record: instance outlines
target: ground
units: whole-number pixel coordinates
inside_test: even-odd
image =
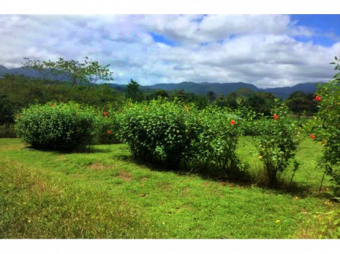
[[[329,201],[326,194],[331,185],[329,179],[325,178],[321,193],[318,192],[323,172],[315,166],[321,152],[322,146],[306,138],[302,142],[296,157],[301,163],[301,168],[295,175],[291,189],[272,189],[259,186],[255,184],[244,185],[230,181],[220,181],[199,175],[166,170],[141,164],[132,160],[127,146],[123,144],[113,145],[95,145],[90,151],[81,153],[60,153],[34,150],[26,146],[18,139],[0,139],[0,228],[0,238],[218,238],[314,238],[321,237],[319,220],[324,220],[326,215],[340,208],[338,203]],[[250,165],[249,170],[252,174],[260,174],[261,164],[251,137],[245,137],[240,140],[238,151],[239,157]],[[292,175],[292,168],[279,177],[289,184]]]

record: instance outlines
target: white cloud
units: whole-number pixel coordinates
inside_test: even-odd
[[[309,28],[299,26],[286,15],[118,15],[79,15],[75,16],[67,15],[62,16],[54,15],[0,15],[0,64],[10,67],[20,67],[24,57],[55,60],[60,57],[67,59],[81,60],[85,55],[104,64],[110,64],[117,83],[127,83],[131,78],[146,86],[160,82],[179,82],[183,81],[210,82],[249,82],[261,87],[269,87],[293,85],[302,82],[325,81],[333,77],[333,69],[328,64],[335,56],[340,54],[340,41],[331,47],[326,47],[307,42],[296,41],[294,35],[311,39],[315,31]],[[154,32],[176,43],[174,47],[155,41],[149,32]]]

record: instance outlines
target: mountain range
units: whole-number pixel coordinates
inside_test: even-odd
[[[37,78],[41,77],[41,75],[38,71],[25,69],[23,68],[17,68],[9,69],[4,66],[0,65],[0,77],[1,77],[6,74],[11,74],[22,75]]]
[[[314,93],[317,89],[317,85],[324,82],[300,83],[294,86],[288,87],[266,88],[265,89],[259,88],[252,84],[240,82],[236,83],[211,83],[205,82],[201,83],[189,82],[183,82],[179,83],[162,83],[149,86],[141,86],[141,90],[147,92],[152,92],[152,90],[163,90],[170,91],[183,90],[187,92],[203,95],[206,95],[209,91],[213,91],[216,94],[220,94],[224,96],[233,92],[237,92],[247,94],[254,92],[267,92],[271,93],[276,97],[286,99],[293,93],[297,91],[301,91],[305,93]],[[111,84],[111,87],[118,90],[124,91],[127,85]]]
[[[149,86],[141,86],[141,90],[146,92],[150,92],[162,89],[168,91],[183,90],[187,92],[203,95],[206,95],[209,91],[213,91],[216,94],[226,95],[236,91],[241,91],[238,89],[245,88],[243,89],[246,93],[257,92],[269,92],[273,94],[277,97],[285,99],[289,97],[293,93],[297,91],[301,91],[307,93],[313,93],[316,91],[317,85],[318,84],[323,82],[302,83],[289,87],[265,88],[266,89],[259,88],[252,84],[240,82],[234,83],[212,83],[204,82],[200,83],[190,82],[183,82],[179,83],[162,83]],[[19,68],[9,69],[1,65],[0,66],[0,78],[5,74],[12,74],[23,75],[37,78],[41,77],[40,73],[36,71],[32,70],[28,70],[23,68]],[[112,88],[122,91],[126,89],[126,85],[114,84],[110,84]]]

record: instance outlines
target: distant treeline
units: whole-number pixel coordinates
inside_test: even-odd
[[[166,97],[172,100],[176,97],[187,103],[195,103],[200,109],[204,108],[210,104],[214,104],[220,107],[227,107],[235,109],[241,105],[250,107],[259,113],[268,114],[274,103],[275,98],[273,94],[258,92],[247,93],[247,89],[242,89],[225,96],[219,95],[211,91],[205,95],[201,95],[185,92],[181,90],[169,92],[162,90],[143,92],[138,83],[132,80],[126,90],[120,91],[111,88],[109,84],[91,85],[87,84],[83,85],[72,86],[69,82],[54,81],[27,77],[20,75],[5,75],[0,81],[0,125],[13,123],[15,115],[23,108],[27,107],[31,104],[43,104],[50,101],[66,102],[73,101],[98,107],[103,107],[110,106],[118,109],[123,104],[125,100],[130,99],[134,101],[142,101],[155,99],[159,97]],[[303,114],[307,115],[311,115],[317,111],[316,103],[313,100],[315,94],[306,94],[302,92],[294,92],[286,102],[293,113],[299,115]]]
[[[136,81],[132,80],[123,90],[116,86],[112,87],[112,73],[107,66],[102,66],[97,62],[86,57],[80,62],[72,60],[68,61],[61,58],[57,61],[47,61],[33,60],[26,58],[22,69],[27,70],[34,71],[40,75],[39,77],[32,77],[15,74],[4,74],[0,79],[0,126],[3,125],[9,126],[14,123],[15,116],[22,108],[26,108],[31,104],[43,104],[50,101],[61,102],[67,102],[72,101],[100,108],[107,107],[117,109],[123,105],[126,100],[130,100],[139,102],[147,100],[152,100],[161,97],[165,97],[172,101],[176,97],[181,101],[187,103],[194,103],[200,110],[211,104],[221,107],[228,107],[232,109],[236,109],[240,106],[246,106],[251,108],[258,113],[262,113],[267,116],[274,105],[275,97],[272,93],[255,91],[248,87],[242,87],[240,83],[240,88],[226,95],[209,91],[205,94],[199,94],[188,92],[183,90],[168,91],[161,89],[143,89]],[[314,94],[307,94],[303,92],[296,91],[285,101],[293,113],[299,115],[313,115],[317,110],[316,104],[313,100]],[[106,82],[101,83],[97,81]]]

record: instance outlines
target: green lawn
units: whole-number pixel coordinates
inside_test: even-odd
[[[329,212],[339,209],[339,204],[328,201],[323,193],[319,194],[318,190],[323,172],[315,167],[317,159],[321,152],[322,147],[308,139],[303,140],[297,156],[302,165],[294,179],[294,185],[300,188],[292,191],[274,190],[254,185],[241,185],[231,182],[221,182],[197,175],[168,171],[141,165],[131,160],[127,145],[95,145],[89,153],[62,153],[39,151],[27,148],[17,139],[0,139],[0,238],[225,238],[314,238],[322,236],[318,228]],[[240,158],[249,164],[251,174],[259,174],[262,166],[250,137],[241,139],[238,151]],[[280,178],[289,183],[292,173],[290,169]],[[325,189],[331,186],[327,176],[323,185]]]

